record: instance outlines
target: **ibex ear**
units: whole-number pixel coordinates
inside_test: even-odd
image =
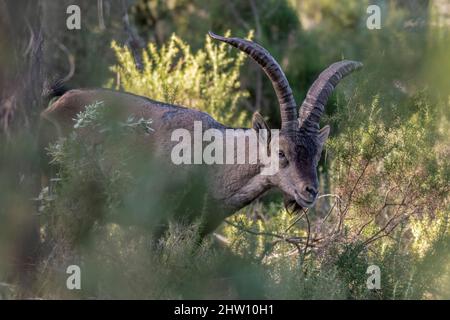
[[[330,131],[330,127],[331,126],[327,125],[320,130],[318,135],[319,143],[323,146],[325,143],[329,135]]]
[[[261,135],[262,133],[264,138],[265,136],[266,138],[267,144],[270,144],[271,136],[270,128],[269,127],[262,116],[257,112],[253,113],[252,123],[253,128],[257,133],[259,136],[260,132],[261,129],[266,129],[263,131],[261,131]],[[268,135],[266,136],[263,135]]]

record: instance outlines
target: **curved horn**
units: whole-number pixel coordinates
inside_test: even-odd
[[[276,93],[280,107],[282,129],[293,129],[298,128],[296,104],[294,99],[293,94],[287,79],[279,64],[277,62],[266,49],[256,43],[246,40],[238,38],[228,38],[217,35],[209,31],[208,35],[212,38],[229,44],[244,52],[259,64],[270,79]]]
[[[332,64],[320,74],[308,91],[305,99],[301,105],[299,119],[300,126],[311,132],[316,133],[319,129],[319,120],[324,111],[325,106],[334,89],[338,84],[340,80],[352,72],[364,66],[361,62],[344,60]]]

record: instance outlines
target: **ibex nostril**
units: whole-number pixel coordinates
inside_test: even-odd
[[[315,188],[307,186],[305,189],[311,196],[313,198],[315,198],[317,196],[318,192]]]

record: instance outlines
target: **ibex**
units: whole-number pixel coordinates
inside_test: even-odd
[[[313,206],[317,198],[319,189],[317,171],[317,167],[324,144],[330,132],[330,126],[319,128],[319,122],[328,99],[341,79],[363,65],[359,62],[351,61],[340,61],[333,64],[320,74],[309,90],[298,112],[292,91],[285,75],[277,61],[261,46],[253,42],[238,38],[227,38],[210,33],[212,38],[226,43],[244,52],[259,64],[271,81],[278,99],[281,116],[281,127],[278,138],[278,156],[279,170],[273,175],[261,175],[261,164],[233,164],[215,165],[214,170],[208,172],[207,187],[203,198],[211,200],[212,205],[201,213],[197,211],[190,215],[195,218],[202,215],[203,221],[201,232],[203,236],[211,232],[227,217],[249,204],[270,189],[276,187],[282,191],[285,205],[297,209]],[[154,148],[153,152],[170,163],[170,151],[176,142],[171,140],[171,134],[176,129],[182,128],[192,132],[194,128],[194,121],[201,121],[204,130],[214,128],[223,132],[227,127],[213,119],[209,114],[195,110],[155,101],[128,93],[102,89],[78,89],[65,92],[54,92],[53,96],[60,97],[42,113],[42,119],[65,129],[73,128],[73,120],[84,107],[96,101],[111,101],[127,113],[141,117],[152,119],[154,132],[148,138]],[[253,128],[248,130],[270,129],[260,114],[255,113],[253,117]],[[187,170],[184,165],[174,170]],[[272,148],[269,136],[267,148]]]

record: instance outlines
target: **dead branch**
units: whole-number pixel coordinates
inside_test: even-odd
[[[104,0],[97,0],[97,7],[98,15],[99,27],[102,31],[106,29],[104,19],[103,1]]]
[[[75,62],[75,57],[69,50],[65,45],[58,41],[57,42],[58,48],[66,54],[68,63],[69,65],[69,70],[67,74],[61,81],[63,83],[68,81],[74,76],[75,72],[76,65]]]
[[[137,33],[132,27],[130,21],[128,13],[128,0],[122,0],[123,18],[122,18],[124,26],[125,31],[128,35],[127,44],[130,49],[132,54],[134,58],[135,64],[138,70],[143,71],[143,63],[141,55],[141,51],[144,45],[142,40]]]

